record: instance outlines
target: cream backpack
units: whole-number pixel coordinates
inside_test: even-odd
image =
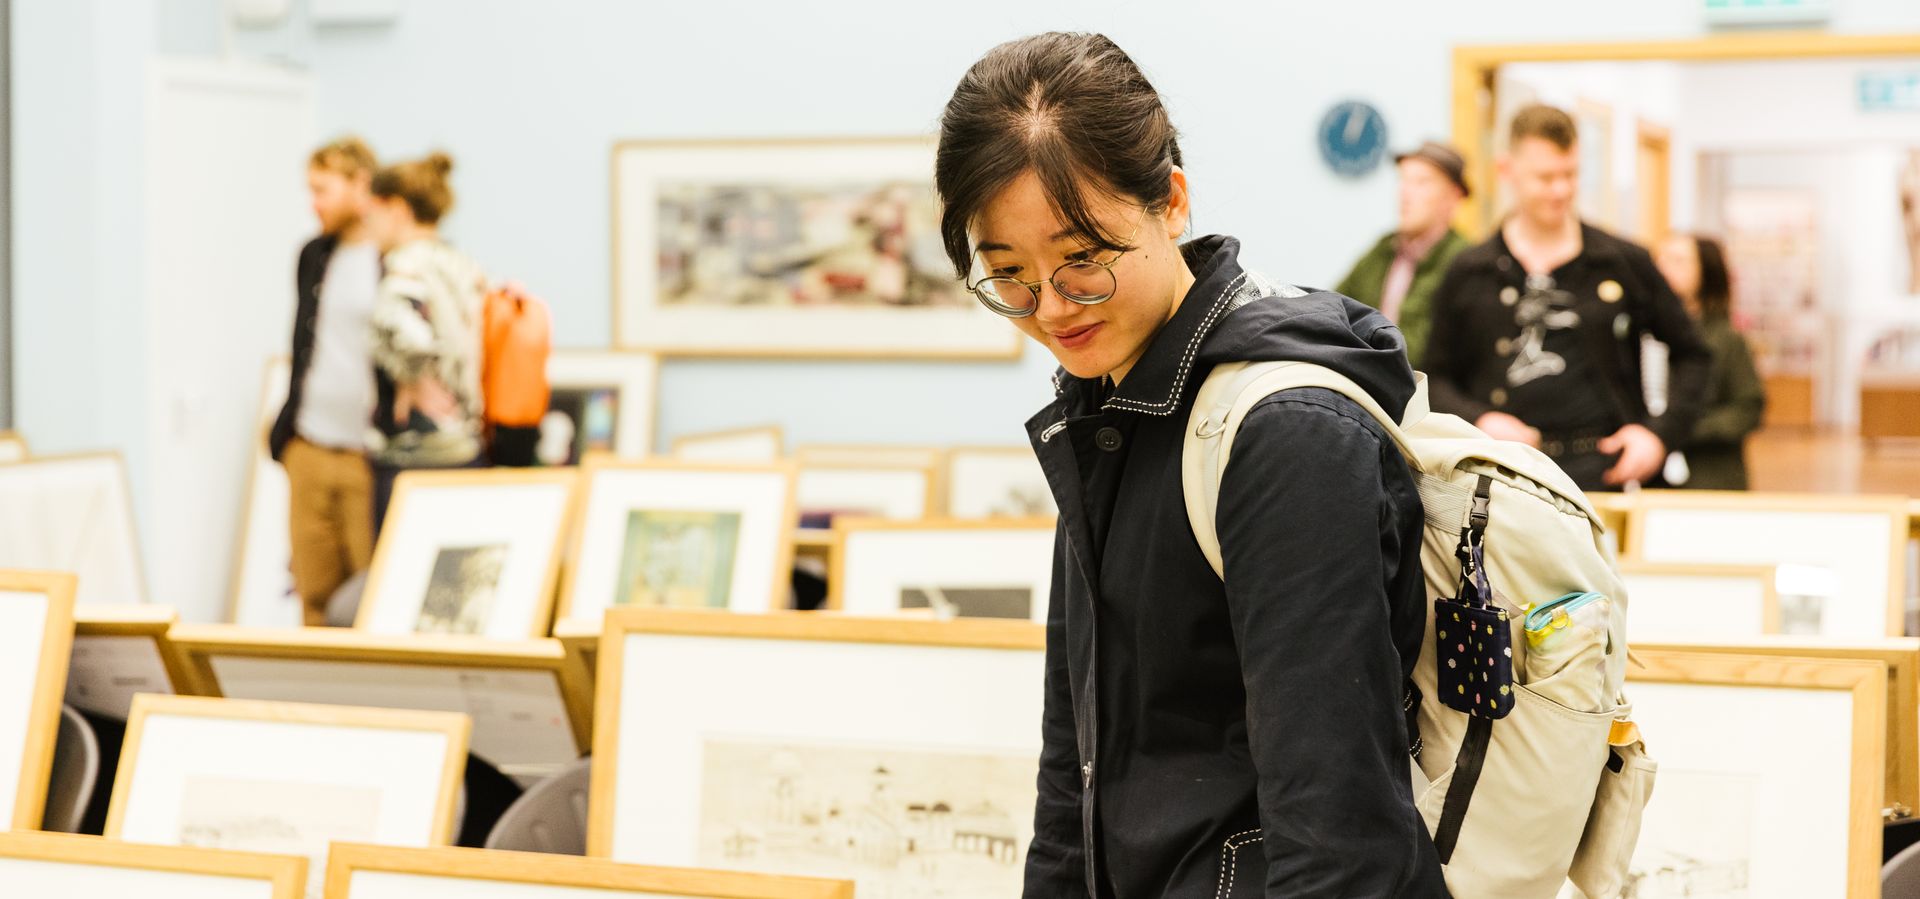
[[[1440,851],[1450,892],[1474,899],[1552,899],[1570,882],[1588,897],[1620,896],[1656,768],[1639,739],[1624,692],[1626,598],[1593,508],[1569,478],[1546,456],[1523,444],[1494,440],[1456,416],[1429,412],[1424,374],[1402,416],[1389,415],[1365,390],[1337,372],[1306,362],[1221,364],[1206,379],[1195,402],[1184,445],[1183,479],[1190,524],[1215,573],[1225,576],[1215,522],[1222,474],[1230,462],[1233,438],[1250,409],[1275,392],[1306,387],[1324,388],[1350,398],[1378,420],[1410,464],[1425,509],[1422,557],[1428,596],[1428,623],[1408,702],[1418,701],[1418,734],[1410,750],[1413,796]],[[1457,711],[1440,698],[1434,603],[1461,595],[1468,544],[1484,548],[1483,585],[1490,582],[1497,616],[1510,627],[1513,693],[1509,712],[1496,720]],[[1553,600],[1586,595],[1576,608]]]

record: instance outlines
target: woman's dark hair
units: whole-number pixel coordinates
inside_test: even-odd
[[[448,180],[454,161],[444,152],[434,152],[421,159],[387,166],[374,174],[370,185],[372,194],[381,199],[400,197],[405,201],[417,222],[424,225],[436,224],[451,208],[455,199]]]
[[[943,112],[934,181],[942,202],[941,232],[947,253],[961,278],[973,266],[967,226],[996,195],[1025,172],[1034,172],[1059,216],[1096,248],[1122,252],[1126,235],[1108,233],[1089,211],[1087,191],[1138,201],[1154,212],[1163,211],[1170,195],[1170,171],[1182,163],[1175,130],[1156,90],[1129,56],[1104,35],[1049,32],[1013,41],[992,49],[964,74]]]
[[[1723,249],[1719,242],[1712,238],[1696,235],[1692,237],[1696,246],[1700,272],[1697,302],[1703,316],[1725,316],[1730,313],[1731,301],[1730,277]]]

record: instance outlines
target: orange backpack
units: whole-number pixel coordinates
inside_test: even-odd
[[[551,317],[546,303],[527,294],[520,285],[511,283],[490,290],[484,297],[482,387],[486,422],[491,426],[536,427],[549,409],[550,393],[546,367],[551,348]]]

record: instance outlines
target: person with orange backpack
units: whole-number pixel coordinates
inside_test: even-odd
[[[548,306],[517,283],[510,282],[487,293],[484,302],[482,388],[489,453],[494,466],[529,467],[535,465],[542,423],[549,409],[551,395],[546,368],[551,347],[551,319]]]

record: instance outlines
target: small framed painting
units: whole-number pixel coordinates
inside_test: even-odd
[[[572,547],[557,618],[596,630],[605,609],[624,606],[718,609],[757,613],[785,606],[790,587],[794,512],[792,467],[785,465],[756,466],[688,463],[673,461],[629,462],[595,458],[582,471]]]
[[[959,519],[1037,518],[1057,516],[1057,508],[1050,486],[1033,450],[1025,446],[963,447],[948,451],[945,477],[948,517]]]
[[[124,722],[129,717],[133,698],[138,693],[172,694],[193,692],[182,661],[169,640],[169,632],[179,618],[174,608],[151,604],[132,606],[76,606],[74,613],[73,641],[65,688],[65,703],[87,712]]]
[[[540,464],[547,467],[577,465],[592,453],[606,453],[634,459],[648,454],[652,446],[659,375],[658,357],[647,353],[555,350],[548,359],[548,376],[551,392],[549,411],[540,424],[540,437],[535,455]]]
[[[304,857],[194,848],[130,844],[93,837],[63,834],[20,832],[0,834],[0,883],[6,883],[9,897],[139,897],[143,899],[304,899],[308,864]]]
[[[1885,764],[1887,672],[1882,662],[1637,649],[1627,677],[1634,718],[1660,766],[1628,872],[1626,895],[1878,896]]]
[[[1776,583],[1782,630],[1796,634],[1852,639],[1904,635],[1908,506],[1905,497],[1767,494],[1702,491],[1643,491],[1630,513],[1628,558],[1647,562],[1778,567]]]
[[[692,869],[633,866],[604,860],[533,853],[463,849],[411,849],[338,843],[330,852],[326,899],[491,899],[594,899],[692,897],[703,899],[854,899],[852,882]]]
[[[117,453],[100,453],[70,456],[42,457],[0,466],[0,568],[71,572],[79,577],[77,601],[92,604],[122,604],[146,602],[147,595],[125,465]]]
[[[309,859],[309,896],[315,896],[329,843],[366,842],[408,846],[440,846],[450,842],[467,753],[469,718],[461,714],[142,694],[134,699],[105,828],[105,837],[129,842],[296,855]]]
[[[11,829],[37,829],[41,824],[59,719],[72,637],[75,579],[72,575],[0,570],[0,814]]]
[[[1044,674],[1044,627],[1021,621],[872,619],[798,613],[752,616],[632,609],[610,613],[602,643],[588,854],[626,862],[854,880],[861,895],[911,895],[926,883],[939,883],[953,895],[1010,896],[1019,893],[1035,798]],[[833,810],[854,810],[874,828],[851,833]],[[805,677],[768,677],[774,671],[804,671]]]
[[[288,630],[190,624],[177,626],[169,638],[198,694],[228,698],[465,713],[472,721],[470,751],[517,781],[529,783],[558,772],[590,749],[592,690],[590,671],[554,639],[504,641],[444,634],[379,635],[351,629],[323,628]]]
[[[262,379],[258,432],[253,433],[245,505],[241,520],[230,599],[229,621],[248,626],[296,627],[303,626],[303,605],[294,587],[291,565],[289,486],[284,469],[270,457],[269,432],[288,396],[292,361],[283,355],[267,361]]]
[[[616,144],[613,155],[615,345],[678,355],[1016,359],[1022,339],[1016,328],[983,307],[954,275],[938,230],[939,203],[932,186],[934,142],[926,137],[891,139],[633,141]]]
[[[1629,600],[1628,637],[1632,644],[1657,640],[1673,641],[1697,638],[1745,638],[1784,633],[1782,610],[1776,588],[1777,567],[1761,565],[1701,565],[1621,560],[1617,565]]]
[[[577,472],[571,469],[549,471],[501,468],[477,471],[408,472],[399,476],[384,528],[373,559],[355,625],[359,629],[382,634],[435,633],[475,635],[496,639],[525,639],[546,634]]]
[[[937,506],[937,478],[934,467],[917,464],[885,464],[847,461],[834,463],[801,463],[796,487],[800,527],[804,529],[829,529],[838,518],[873,518],[903,521],[921,520],[929,517]]]
[[[919,614],[938,618],[971,617],[999,618],[1046,623],[1056,523],[1047,519],[993,521],[932,520],[917,522],[858,520],[835,523],[828,607],[859,615]]]
[[[777,426],[763,426],[680,436],[673,441],[671,451],[674,458],[691,462],[711,462],[753,464],[767,464],[779,461],[785,454],[785,432]]]

